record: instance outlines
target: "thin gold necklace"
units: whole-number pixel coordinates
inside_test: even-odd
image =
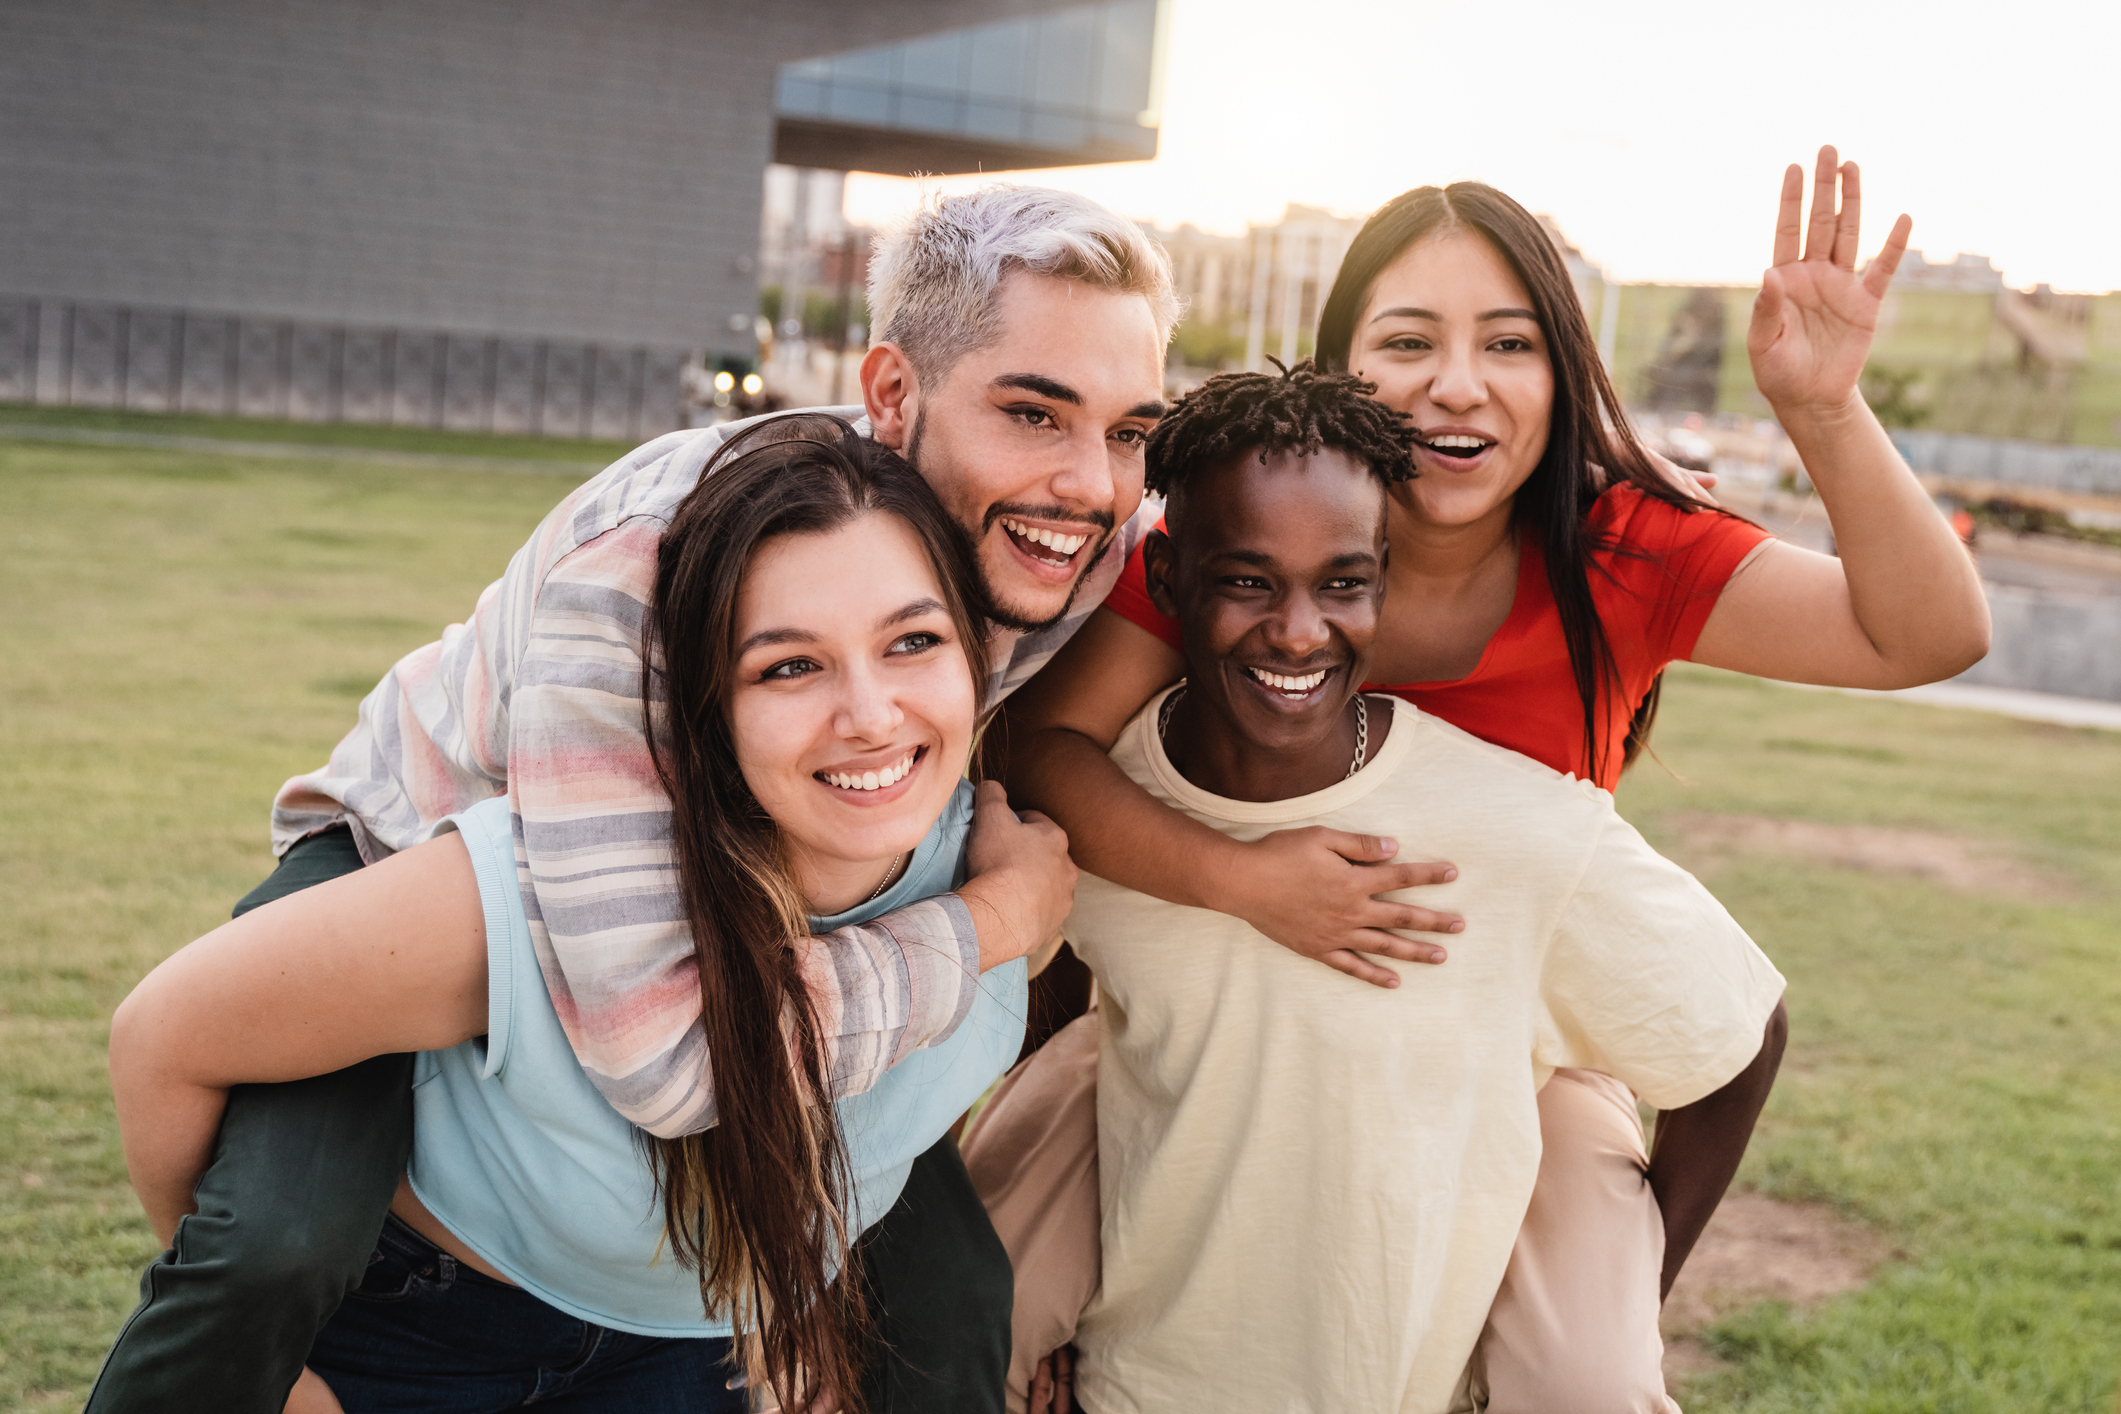
[[[884,893],[893,880],[897,872],[899,863],[906,856],[902,853],[893,858],[885,876],[872,893],[862,901],[864,905],[873,902]]]

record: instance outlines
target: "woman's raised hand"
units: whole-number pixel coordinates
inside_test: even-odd
[[[1837,414],[1857,395],[1858,383],[1874,337],[1884,294],[1907,246],[1912,220],[1901,214],[1871,268],[1860,278],[1855,271],[1861,207],[1860,171],[1854,162],[1841,164],[1832,145],[1819,149],[1809,222],[1802,215],[1803,173],[1795,163],[1788,168],[1783,179],[1772,266],[1765,272],[1746,340],[1757,386],[1786,423],[1793,417]]]

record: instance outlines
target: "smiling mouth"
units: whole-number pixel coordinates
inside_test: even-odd
[[[1303,675],[1278,674],[1254,667],[1248,667],[1244,670],[1256,681],[1289,700],[1300,700],[1321,686],[1330,675],[1331,669]]]
[[[901,759],[881,769],[856,773],[829,772],[821,771],[813,773],[814,778],[827,785],[838,789],[857,792],[877,791],[894,785],[911,774],[927,751],[925,746],[912,749]]]
[[[999,523],[1021,551],[1034,560],[1057,567],[1070,565],[1075,554],[1093,538],[1087,534],[1074,534],[1038,528],[1005,516],[999,518]]]
[[[1493,440],[1475,436],[1459,434],[1446,434],[1432,438],[1424,437],[1418,438],[1420,445],[1443,456],[1461,460],[1473,458],[1494,444]]]

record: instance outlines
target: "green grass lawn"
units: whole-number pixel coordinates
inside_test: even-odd
[[[499,434],[353,422],[319,423],[187,413],[165,413],[42,404],[0,403],[0,436],[12,425],[187,437],[272,444],[354,448],[423,455],[452,455],[604,465],[631,448],[631,443],[519,434]]]
[[[1744,1180],[1780,1196],[1830,1201],[1885,1234],[1900,1256],[1867,1288],[1808,1313],[1756,1310],[1724,1323],[1711,1340],[1735,1368],[1689,1391],[1688,1410],[2111,1411],[2121,1354],[2121,737],[1792,689],[1684,669],[1669,689],[1656,748],[1685,784],[1646,761],[1622,790],[1622,807],[1658,843],[1694,863],[1790,977],[1791,1051]],[[102,1063],[110,1009],[156,960],[215,923],[266,870],[265,807],[281,779],[320,763],[381,671],[463,613],[572,479],[0,442],[0,578],[8,624],[0,649],[0,1120],[0,1410],[79,1405],[153,1245],[124,1180]],[[1987,843],[2016,870],[2007,891],[1948,892],[1930,883],[1785,859],[1693,857],[1681,812],[1737,813],[1946,831]]]

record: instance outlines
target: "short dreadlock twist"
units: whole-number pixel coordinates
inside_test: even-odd
[[[1229,373],[1215,376],[1178,401],[1153,430],[1146,444],[1145,489],[1167,498],[1205,470],[1240,453],[1256,451],[1263,457],[1290,449],[1307,456],[1329,446],[1366,462],[1387,486],[1415,476],[1412,458],[1415,431],[1407,417],[1371,397],[1377,387],[1351,374],[1321,372],[1307,359],[1288,369],[1273,359],[1281,374]]]

